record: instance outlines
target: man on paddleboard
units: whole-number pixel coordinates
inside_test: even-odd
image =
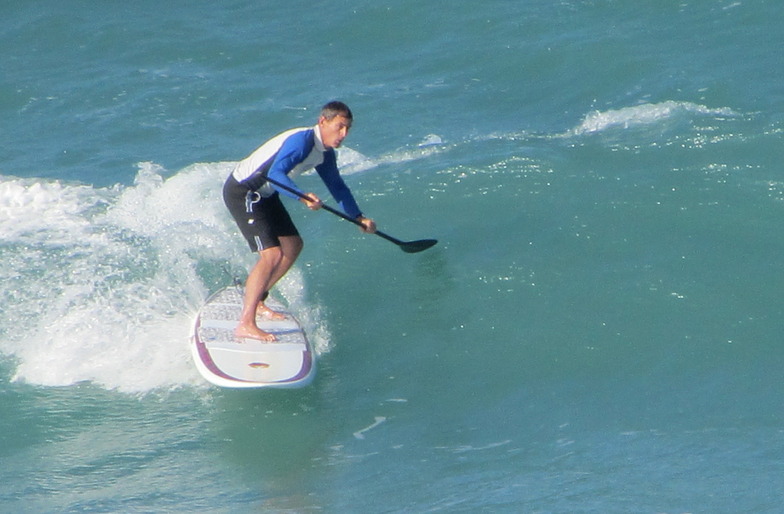
[[[374,233],[377,229],[374,221],[363,216],[350,190],[341,177],[337,166],[335,149],[339,148],[351,128],[353,117],[348,105],[334,100],[323,107],[316,126],[288,130],[270,139],[237,165],[224,184],[223,195],[226,204],[252,251],[259,253],[259,259],[250,272],[246,282],[243,310],[234,335],[239,338],[250,338],[268,341],[276,340],[273,335],[259,329],[255,321],[257,313],[274,319],[278,315],[263,304],[267,294],[292,266],[303,248],[303,242],[281,199],[280,194],[299,200],[312,210],[321,209],[322,201],[313,193],[305,193],[292,181],[292,177],[310,169],[315,169],[344,213],[358,221],[364,233]]]

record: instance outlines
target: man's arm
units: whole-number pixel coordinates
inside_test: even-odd
[[[294,190],[304,194],[304,193],[287,174],[306,158],[314,146],[313,139],[308,137],[308,131],[304,131],[291,136],[284,142],[276,156],[267,174],[270,178]],[[276,190],[290,198],[299,199],[295,194],[283,188],[273,186]]]
[[[336,161],[336,156],[334,150],[330,150],[325,153],[324,162],[315,168],[317,172],[327,187],[330,193],[341,208],[347,215],[353,218],[359,218],[362,214],[350,190],[339,173]]]

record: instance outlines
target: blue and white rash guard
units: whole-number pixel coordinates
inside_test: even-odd
[[[257,192],[264,198],[271,196],[278,192],[295,199],[300,198],[285,189],[275,187],[266,180],[267,176],[276,181],[304,194],[305,194],[290,178],[310,169],[315,169],[340,207],[347,215],[356,218],[362,214],[350,190],[338,172],[335,149],[325,147],[322,141],[318,125],[311,127],[297,128],[286,131],[269,140],[236,165],[232,175],[238,182]]]

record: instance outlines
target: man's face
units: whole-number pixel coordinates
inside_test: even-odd
[[[342,115],[338,115],[329,120],[321,116],[319,120],[319,125],[322,141],[327,148],[339,148],[351,128],[351,121]]]

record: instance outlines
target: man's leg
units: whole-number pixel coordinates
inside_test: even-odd
[[[258,314],[263,314],[274,319],[283,318],[283,316],[269,309],[263,302],[261,296],[264,292],[268,292],[289,270],[297,259],[303,248],[303,241],[300,236],[282,236],[279,238],[280,242],[281,257],[279,263],[275,267],[266,286],[266,288],[259,293],[259,298],[257,310]]]
[[[271,341],[276,340],[275,336],[259,329],[255,320],[260,297],[263,292],[269,290],[270,284],[275,283],[270,280],[276,274],[276,270],[282,262],[283,252],[281,247],[270,247],[259,252],[259,259],[251,270],[247,279],[242,313],[239,324],[235,331],[235,336],[241,338],[250,338]]]

